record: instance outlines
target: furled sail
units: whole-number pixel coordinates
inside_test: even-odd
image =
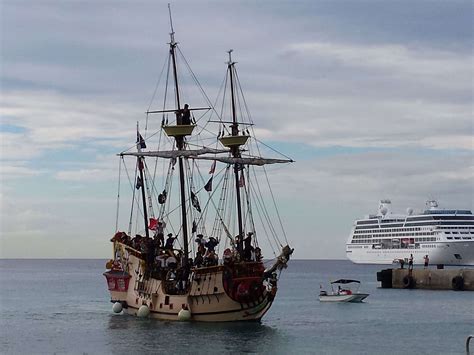
[[[145,156],[153,157],[168,158],[189,157],[193,157],[205,154],[211,154],[228,153],[228,150],[203,147],[204,148],[192,150],[181,150],[159,151],[137,152],[126,152],[119,154],[122,156],[136,156],[147,157]],[[211,161],[215,158],[210,158]]]
[[[229,164],[255,165],[261,166],[263,165],[279,163],[290,163],[294,160],[286,159],[275,159],[256,157],[213,157],[201,156],[203,157],[197,156],[189,156],[193,159],[208,160],[214,160]]]

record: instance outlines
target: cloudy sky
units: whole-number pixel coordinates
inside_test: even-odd
[[[344,246],[354,220],[376,210],[379,199],[391,198],[394,211],[404,212],[408,206],[420,210],[428,198],[436,198],[443,207],[474,209],[472,1],[357,1],[180,1],[172,2],[176,39],[210,98],[216,97],[225,71],[226,49],[233,48],[248,105],[258,126],[258,137],[297,160],[271,177],[282,206],[282,216],[297,258],[345,258]],[[76,257],[107,258],[111,252],[108,240],[114,231],[118,160],[115,154],[134,143],[136,121],[143,120],[167,53],[169,27],[166,1],[21,1],[4,0],[0,2],[1,22],[1,102],[0,106],[1,180],[0,257]]]

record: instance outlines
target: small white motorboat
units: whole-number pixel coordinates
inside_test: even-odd
[[[360,285],[360,281],[356,280],[344,279],[341,279],[331,282],[331,292],[327,292],[321,289],[319,296],[319,300],[322,302],[344,302],[359,303],[363,301],[370,294],[362,293],[358,292]],[[355,290],[349,286],[349,284],[356,284]],[[337,289],[333,288],[337,284]],[[340,287],[344,284],[344,288]]]

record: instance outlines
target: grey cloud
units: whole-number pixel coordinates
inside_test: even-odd
[[[473,207],[472,119],[472,3],[462,1],[399,1],[394,2],[365,1],[229,2],[177,2],[173,7],[177,40],[212,101],[225,73],[226,49],[234,48],[240,76],[260,140],[302,143],[310,152],[313,147],[407,148],[413,149],[318,157],[298,162],[287,171],[283,168],[271,177],[283,198],[283,211],[289,234],[294,240],[300,257],[343,257],[344,243],[353,219],[375,209],[378,199],[391,196],[395,206],[421,207],[430,193],[448,207]],[[112,164],[99,173],[103,157],[93,154],[107,144],[118,148],[133,145],[135,121],[142,120],[167,52],[169,26],[166,2],[143,1],[135,2],[17,2],[9,1],[2,4],[2,69],[2,114],[8,124],[25,127],[22,133],[2,133],[2,165],[10,177],[43,175],[33,164],[50,164],[46,152],[62,152],[65,148],[80,151],[86,143],[95,161],[82,165],[65,157],[52,177],[67,182],[92,173],[96,180],[107,181],[112,177]],[[106,233],[103,211],[93,210],[90,218],[100,216],[95,229],[99,239]],[[38,214],[44,207],[33,194],[19,204],[19,208],[32,207]],[[183,76],[183,89],[193,101],[196,97]],[[48,203],[49,208],[62,209],[66,205],[55,200]],[[61,227],[82,230],[79,222]],[[316,243],[325,245],[325,252],[311,248]],[[19,148],[15,144],[20,137],[24,140]],[[302,197],[295,207],[294,196]],[[13,159],[22,160],[21,164],[12,164]],[[115,205],[109,200],[107,210]],[[61,218],[72,217],[62,212]],[[90,206],[90,200],[80,206]],[[100,244],[96,238],[91,243]]]

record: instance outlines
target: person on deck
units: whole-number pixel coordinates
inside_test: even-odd
[[[253,232],[249,232],[247,235],[247,237],[243,240],[244,244],[244,249],[243,256],[245,261],[252,261],[252,257],[254,253],[254,248],[251,244]]]
[[[198,251],[194,260],[194,265],[199,268],[200,267],[201,267],[204,261],[204,259],[203,254],[199,251]]]
[[[166,260],[166,266],[167,268],[176,269],[177,267],[177,260],[173,253],[171,252],[169,252],[168,255],[169,255],[167,259]]]
[[[404,259],[398,259],[400,264],[400,268],[403,269],[404,269],[405,261]]]
[[[233,260],[233,257],[231,249],[228,248],[224,250],[223,257],[223,261],[224,265],[228,265],[232,264]]]
[[[218,257],[214,250],[215,249],[208,249],[208,250],[205,257],[204,264],[207,266],[214,266],[218,265]]]
[[[213,252],[215,251],[215,247],[219,244],[219,240],[218,242],[214,237],[210,237],[208,241],[205,244],[208,250],[208,252]]]
[[[207,243],[202,234],[198,234],[196,237],[195,242],[198,244],[197,249],[198,252],[202,254],[200,255],[205,255],[206,251],[205,244]]]
[[[410,272],[413,270],[413,254],[410,254],[410,257],[408,263],[408,268]]]
[[[158,246],[159,248],[164,246],[164,229],[166,225],[164,222],[159,221],[157,224],[157,227],[155,233],[154,238],[158,244]]]
[[[136,234],[134,238],[131,239],[131,246],[132,248],[137,250],[139,249],[140,241],[142,237],[138,234]]]
[[[163,274],[163,271],[166,265],[166,260],[168,257],[168,255],[162,250],[161,250],[158,256],[155,257],[156,264],[157,268],[157,271],[162,274]]]
[[[186,125],[190,125],[191,123],[191,117],[189,108],[188,104],[185,104],[183,110],[182,108],[181,117],[181,124]]]
[[[175,237],[174,238],[172,233],[170,233],[166,236],[168,237],[165,244],[164,248],[167,250],[171,250],[173,249],[173,245],[176,238]]]
[[[424,267],[425,269],[428,268],[429,262],[429,256],[427,255],[425,255],[424,260]]]

